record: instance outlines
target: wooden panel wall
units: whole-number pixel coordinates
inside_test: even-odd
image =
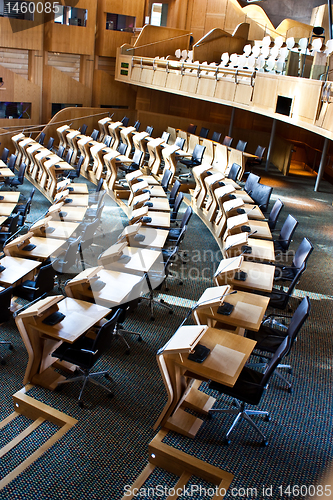
[[[157,56],[161,57],[165,57],[169,55],[174,55],[177,49],[189,49],[189,40],[190,36],[187,30],[181,30],[176,28],[158,27],[150,25],[145,25],[135,43],[134,47],[138,47],[135,51],[135,55],[146,57],[153,57]],[[146,46],[143,48],[139,47]]]
[[[34,21],[19,20],[11,18],[0,17],[0,47],[34,50],[42,50],[43,46],[43,42],[44,28],[43,24],[44,20],[43,14],[35,13]]]
[[[103,105],[114,106],[112,107],[121,106],[126,106],[130,109],[135,109],[136,95],[136,91],[135,87],[120,82],[116,82],[113,77],[113,76],[104,71],[99,70],[95,70],[94,73],[93,96],[93,106],[97,107]]]

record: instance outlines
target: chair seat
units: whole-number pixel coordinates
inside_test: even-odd
[[[285,252],[285,248],[283,244],[284,243],[282,243],[278,240],[274,240],[273,242],[274,246],[274,250],[280,252]]]
[[[283,331],[279,331],[277,336],[277,330],[273,329],[268,326],[262,325],[257,332],[246,330],[245,335],[246,337],[256,341],[257,343],[254,350],[266,351],[267,352],[274,353],[285,338],[286,336]]]
[[[81,336],[75,343],[75,348],[71,348],[70,344],[65,342],[58,347],[51,355],[58,358],[61,360],[69,360],[73,365],[77,364],[83,369],[89,369],[93,366],[94,360],[91,351],[93,344],[94,340],[85,336]],[[83,350],[88,351],[85,356]]]
[[[181,230],[180,228],[173,228],[169,230],[168,237],[167,239],[171,240],[172,239],[177,239],[179,237]]]
[[[243,401],[248,404],[257,405],[260,401],[264,388],[259,385],[263,377],[263,374],[259,372],[246,367],[244,367],[236,383],[233,387],[229,387],[215,382],[210,382],[209,388],[221,392],[230,396],[236,399]]]
[[[296,268],[290,267],[285,267],[283,268],[276,268],[275,271],[274,275],[274,279],[289,280],[293,280],[296,274],[297,270]]]
[[[289,295],[289,294],[281,290],[282,291],[277,291],[273,290],[270,295],[270,300],[268,306],[271,307],[280,309],[284,309],[288,301]]]

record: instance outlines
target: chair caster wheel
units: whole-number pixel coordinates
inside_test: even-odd
[[[227,438],[226,437],[223,441],[223,443],[226,447],[227,446],[229,445],[231,441]]]
[[[130,349],[127,349],[125,352],[126,355],[129,355],[130,353]]]
[[[264,420],[264,421],[268,422],[271,421],[271,417],[269,415],[265,415]]]
[[[12,351],[14,350],[14,348],[12,344],[9,345],[9,350]]]
[[[213,414],[209,413],[207,415],[207,419],[209,420],[213,420],[214,416]]]
[[[164,304],[165,303],[164,299],[160,299],[160,303]]]
[[[6,362],[3,358],[1,361],[1,365],[6,365]]]
[[[142,342],[143,340],[143,339],[140,335],[138,338],[138,342]]]
[[[111,399],[115,396],[114,395],[113,393],[108,393],[108,398]]]
[[[80,400],[78,404],[80,408],[84,408],[84,403],[81,401]]]
[[[287,393],[292,393],[292,388],[290,387],[288,387],[287,391],[289,392]]]
[[[110,376],[107,372],[105,375],[104,373],[104,378],[108,380],[112,378]]]
[[[289,368],[288,371],[289,374],[292,374],[292,368]]]
[[[183,281],[179,282],[179,285],[182,286],[183,285]]]
[[[155,317],[151,316],[150,320],[153,321],[155,320]]]
[[[169,312],[169,315],[174,313],[173,312],[171,309]]]
[[[261,443],[262,448],[263,447],[266,447],[268,444],[268,440],[264,439]]]

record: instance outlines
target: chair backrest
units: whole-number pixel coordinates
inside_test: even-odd
[[[67,272],[68,269],[73,266],[76,261],[79,250],[79,245],[81,240],[81,236],[79,236],[79,237],[72,241],[69,245],[62,259],[61,258],[62,262],[61,269],[57,267],[56,260],[54,264],[54,265],[56,272],[60,272],[62,273]]]
[[[54,142],[54,138],[52,137],[50,137],[46,146],[46,149],[51,150],[53,146]]]
[[[255,156],[259,157],[257,159],[257,161],[262,161],[266,148],[259,145],[258,145],[255,152]]]
[[[172,173],[169,169],[165,169],[164,172],[163,177],[161,183],[161,185],[165,192],[166,191],[167,191],[168,186],[171,178],[172,177]]]
[[[233,138],[229,136],[225,136],[222,143],[223,145],[228,146],[230,147],[232,143],[233,139]]]
[[[119,320],[119,318],[123,312],[123,308],[118,308],[114,314],[111,319],[110,319],[105,323],[102,326],[98,331],[91,349],[95,354],[96,352],[96,357],[95,361],[104,353],[109,350],[112,344],[114,337],[113,333],[116,325]]]
[[[17,158],[17,156],[13,154],[11,154],[11,155],[8,162],[7,166],[13,173],[15,169],[15,165]]]
[[[80,244],[82,249],[88,248],[93,242],[94,235],[100,222],[100,220],[97,216],[93,221],[87,224],[86,225],[82,235]]]
[[[78,162],[75,168],[75,177],[79,177],[80,175],[81,168],[84,161],[84,157],[82,154],[79,158]],[[71,170],[72,175],[74,174],[73,170],[72,172]]]
[[[137,132],[139,131],[141,124],[141,122],[137,120],[134,124],[135,125],[133,125]]]
[[[31,212],[30,211],[30,208],[33,197],[35,193],[35,188],[32,188],[32,189],[30,193],[29,197],[27,201],[27,204],[29,204],[29,209],[27,213]]]
[[[147,126],[145,131],[150,135],[148,136],[151,136],[153,132],[154,128],[155,127],[149,126]]]
[[[271,231],[275,229],[276,224],[281,211],[284,205],[281,201],[280,199],[277,199],[274,204],[270,212],[268,220],[268,224]]]
[[[181,225],[180,223],[180,228],[182,228],[185,226],[187,226],[190,219],[193,213],[193,211],[192,207],[188,206],[182,218]]]
[[[70,148],[67,152],[65,159],[65,162],[70,163],[71,161],[71,159],[73,155],[73,150]]]
[[[121,121],[122,122],[124,127],[127,127],[129,123],[129,118],[126,116],[124,116]]]
[[[284,223],[282,227],[279,235],[278,240],[281,246],[284,250],[288,250],[293,235],[295,231],[298,224],[298,221],[290,214],[288,214],[288,216]]]
[[[38,140],[37,142],[42,145],[44,144],[44,142],[46,135],[45,133],[41,132],[39,135]]]
[[[170,133],[165,131],[162,134],[161,139],[167,144],[170,138]]]
[[[10,310],[11,300],[13,292],[13,287],[10,287],[6,288],[0,292],[0,323],[6,322],[12,318]],[[1,265],[1,260],[0,263]]]
[[[306,268],[306,264],[304,261],[298,269],[288,288],[287,295],[290,296],[291,296],[296,286],[300,279]]]
[[[170,202],[173,202],[175,199],[181,186],[181,182],[177,179],[176,179],[170,192],[169,199]]]
[[[17,179],[20,184],[23,184],[24,180],[24,178],[26,167],[25,163],[21,163],[18,173]]]
[[[245,141],[239,140],[237,144],[235,149],[236,149],[243,152],[245,151],[247,145],[247,141]]]
[[[58,149],[56,154],[61,158],[62,158],[65,150],[64,146],[60,145]]]
[[[265,212],[267,210],[269,203],[271,194],[273,190],[273,187],[272,187],[258,183],[254,185],[254,186],[251,193],[251,196],[254,202],[258,205],[261,210]]]
[[[97,184],[95,192],[100,192],[102,188],[104,180],[103,179],[102,177],[98,182],[98,184]]]
[[[288,354],[291,348],[291,341],[288,335],[286,337],[275,352],[274,354],[267,364],[265,368],[263,376],[259,385],[264,389],[273,373],[280,363],[283,358]]]
[[[304,237],[302,241],[296,251],[291,265],[298,269],[304,262],[306,265],[308,259],[314,248],[310,240],[305,237]]]
[[[94,129],[91,135],[92,140],[97,141],[99,135],[99,131],[98,129]]]
[[[215,142],[220,142],[221,136],[222,134],[218,132],[214,131],[212,135],[212,136],[211,140]]]
[[[80,132],[80,134],[85,135],[88,127],[86,124],[82,124],[82,125],[79,130]]]
[[[260,182],[260,176],[256,176],[258,175],[251,173],[249,174],[244,187],[244,190],[249,194],[252,192],[254,185]]]
[[[209,131],[210,129],[203,127],[202,127],[199,133],[199,137],[203,138],[207,138],[209,133]]]
[[[175,140],[175,145],[179,147],[181,148],[179,149],[183,149],[185,144],[185,139],[180,137],[177,137],[176,142]]]
[[[187,133],[191,134],[195,134],[197,126],[198,125],[192,124],[191,124],[188,126]]]
[[[127,149],[127,145],[125,143],[121,142],[120,142],[118,146],[117,150],[121,155],[125,155]]]
[[[172,213],[170,215],[170,221],[172,221],[176,220],[178,212],[184,197],[184,193],[182,192],[180,192],[177,196],[177,197],[175,201]]]
[[[7,161],[7,159],[9,154],[9,150],[8,148],[4,148],[2,154],[1,159],[5,164]]]
[[[12,214],[14,215],[10,216],[10,221],[8,227],[7,235],[9,236],[13,234],[17,231],[18,225],[18,221],[20,214],[18,213],[16,214]]]
[[[300,330],[308,317],[310,313],[311,307],[309,297],[304,297],[294,313],[289,324],[287,332],[288,336],[293,344]]]
[[[40,296],[47,292],[51,291],[54,287],[54,283],[55,271],[52,263],[50,263],[40,268],[39,272],[36,279],[36,283],[35,285],[37,296]]]
[[[236,181],[238,177],[239,173],[241,169],[241,167],[239,164],[235,163],[233,163],[230,169],[227,177],[233,180],[234,181]]]
[[[133,163],[132,161],[131,167],[136,167],[139,169],[142,160],[143,152],[143,151],[136,149],[132,159]]]
[[[203,157],[206,147],[202,145],[197,144],[193,150],[192,159],[197,161],[201,163],[203,158]]]
[[[110,147],[112,139],[113,138],[109,135],[105,135],[105,138],[104,136],[103,143],[107,146],[105,147]]]

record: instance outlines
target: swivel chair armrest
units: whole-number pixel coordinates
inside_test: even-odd
[[[39,290],[39,287],[36,288],[31,286],[25,285],[24,284],[24,288],[28,290],[37,291]]]

